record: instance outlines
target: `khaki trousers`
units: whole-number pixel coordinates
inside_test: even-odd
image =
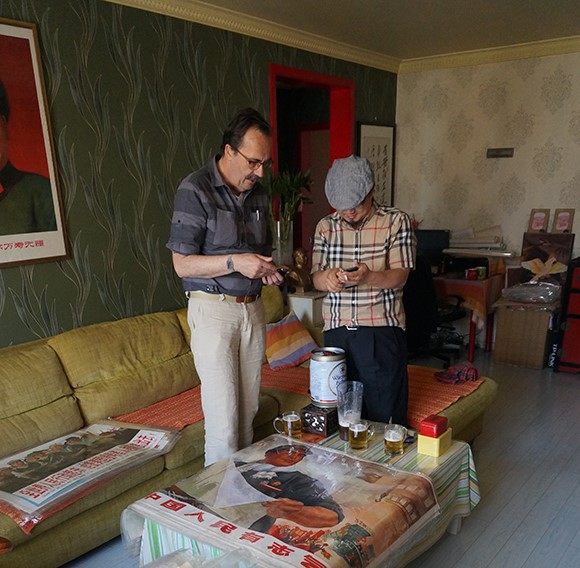
[[[261,372],[265,349],[265,324],[263,304],[261,298],[250,304],[242,304],[191,297],[188,304],[188,323],[191,330],[191,347],[195,366],[201,381],[201,398],[205,421],[205,467],[225,458],[253,442],[253,421],[258,409]]]

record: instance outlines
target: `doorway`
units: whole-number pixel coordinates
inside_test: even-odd
[[[312,174],[311,205],[304,205],[302,213],[297,214],[294,229],[294,248],[301,246],[308,251],[310,261],[312,249],[312,238],[317,221],[330,211],[324,192],[324,181],[329,167],[336,158],[346,157],[353,153],[354,143],[354,81],[329,76],[274,64],[270,64],[270,122],[272,129],[272,153],[275,171],[305,171],[310,169]]]

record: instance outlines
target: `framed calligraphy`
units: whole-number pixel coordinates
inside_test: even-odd
[[[35,25],[0,18],[0,268],[28,263],[61,260],[69,256],[58,184],[37,34]]]
[[[395,126],[387,126],[358,123],[358,152],[360,156],[368,159],[375,177],[375,200],[382,205],[394,206],[394,152],[395,130]]]

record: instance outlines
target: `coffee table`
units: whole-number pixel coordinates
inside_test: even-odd
[[[394,458],[384,454],[380,429],[366,450],[353,451],[335,434],[319,442],[320,446],[343,456],[345,460],[352,458],[364,463],[385,463],[400,475],[406,472],[418,474],[430,480],[439,505],[439,513],[426,518],[425,522],[417,523],[412,536],[386,556],[373,559],[368,566],[395,567],[403,566],[426,550],[447,531],[456,534],[461,526],[461,519],[469,515],[480,499],[476,472],[470,447],[467,443],[455,441],[452,446],[443,456],[436,458],[418,454],[415,443],[407,446],[403,454]],[[187,506],[179,501],[169,500],[165,494],[155,493],[127,507],[123,514],[122,529],[125,542],[135,547],[140,546],[142,565],[182,548],[187,548],[208,558],[218,556],[232,549],[231,535],[226,533],[236,530],[235,522],[231,523],[214,518],[214,525],[218,527],[217,538],[206,539],[207,534],[198,532],[198,522],[202,515],[208,515],[189,502]],[[320,568],[325,565],[311,556],[301,561],[287,564]],[[284,543],[267,535],[267,547],[284,547]],[[288,441],[292,440],[279,436],[274,436]]]

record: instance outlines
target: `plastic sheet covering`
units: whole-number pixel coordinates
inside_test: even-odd
[[[40,522],[123,472],[166,453],[173,447],[179,436],[178,431],[147,428],[108,420],[100,422],[47,443],[0,460],[0,512],[12,518],[27,535]]]
[[[508,300],[517,302],[530,303],[550,303],[559,301],[561,294],[561,285],[557,283],[544,280],[540,281],[532,281],[520,284],[507,288],[502,291],[502,296]]]
[[[142,544],[142,551],[157,549],[160,541],[181,538],[186,545],[187,538],[227,551],[243,549],[257,559],[259,566],[280,567],[296,566],[341,567],[386,566],[386,558],[394,557],[412,542],[418,531],[440,512],[433,487],[429,478],[282,436],[274,435],[234,454],[232,458],[205,468],[191,477],[134,503],[123,513],[122,524],[124,536],[130,541],[142,535],[143,539],[155,538],[153,546]],[[156,536],[155,528],[171,533]]]

